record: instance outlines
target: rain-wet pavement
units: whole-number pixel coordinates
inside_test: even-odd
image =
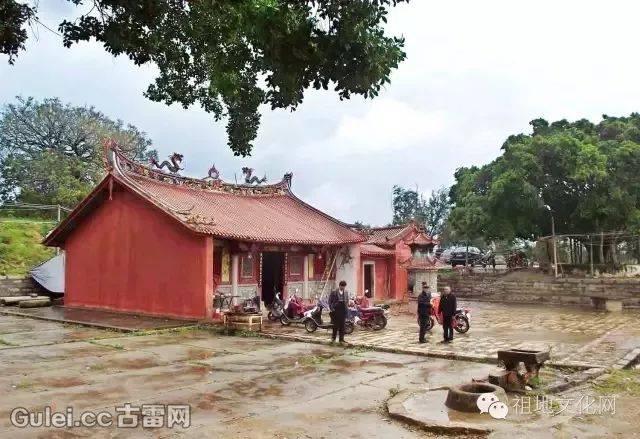
[[[93,309],[68,308],[63,306],[50,306],[52,307],[28,308],[6,307],[0,308],[0,314],[5,314],[17,316],[24,316],[49,321],[79,324],[93,327],[114,329],[125,332],[139,330],[162,329],[196,324],[195,320],[185,320],[159,317],[143,316],[139,315]]]
[[[382,407],[391,390],[407,386],[445,385],[454,373],[457,379],[469,379],[486,374],[490,366],[476,363],[462,363],[418,357],[247,337],[221,336],[206,330],[185,329],[158,333],[124,334],[4,315],[0,317],[0,362],[3,372],[0,378],[0,437],[48,437],[62,430],[18,429],[10,425],[10,413],[16,406],[41,411],[48,405],[58,412],[72,406],[76,412],[91,410],[115,412],[115,407],[127,402],[139,406],[143,404],[191,404],[191,428],[164,429],[163,434],[181,433],[189,437],[348,437],[422,437],[421,433],[389,419]],[[68,435],[98,437],[113,435],[112,429],[72,428]],[[136,436],[158,436],[158,430],[137,428]],[[51,331],[60,334],[53,343]]]
[[[437,325],[431,331],[426,344],[418,344],[418,327],[415,316],[402,313],[390,316],[387,328],[377,331],[358,328],[346,338],[348,342],[358,345],[373,346],[394,352],[428,354],[441,358],[462,358],[477,361],[496,361],[498,350],[512,348],[542,350],[550,349],[551,363],[562,366],[603,367],[613,366],[631,351],[640,347],[640,310],[626,310],[620,313],[611,313],[582,308],[548,305],[522,305],[462,301],[460,305],[471,309],[471,329],[465,334],[454,333],[454,342],[442,345],[442,327]],[[301,340],[330,340],[329,330],[319,330],[309,335],[301,325],[282,326],[279,322],[263,324],[263,331],[270,334],[294,336]]]
[[[208,330],[186,328],[159,332],[121,333],[3,315],[0,319],[0,395],[0,437],[152,437],[177,435],[189,437],[243,437],[252,438],[389,437],[406,438],[425,437],[426,433],[389,418],[383,405],[389,396],[403,389],[425,389],[461,383],[486,376],[494,366],[487,364],[433,358],[360,349],[248,337],[223,336]],[[176,428],[121,430],[116,432],[113,428],[15,428],[10,425],[10,413],[16,406],[39,411],[50,405],[53,411],[63,411],[72,406],[75,414],[85,410],[106,411],[115,415],[115,407],[128,403],[138,407],[144,404],[189,404],[191,408],[191,425],[189,429]],[[602,417],[579,423],[568,421],[562,432],[601,432],[614,420]],[[622,432],[634,432],[635,425],[624,419],[615,426]],[[518,433],[527,432],[541,422],[537,420],[535,424],[516,426]],[[546,426],[538,437],[545,437],[551,427]],[[629,411],[624,405],[619,411],[628,415]],[[640,403],[636,397],[628,405]]]

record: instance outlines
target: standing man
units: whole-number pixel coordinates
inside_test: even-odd
[[[443,319],[444,342],[447,343],[453,340],[453,326],[452,328],[453,317],[457,308],[457,301],[455,295],[451,292],[451,288],[447,286],[443,291],[443,295],[440,300],[438,312],[442,313]]]
[[[332,325],[332,343],[336,341],[336,335],[338,335],[340,344],[344,342],[345,324],[349,299],[349,294],[346,290],[346,283],[343,279],[339,284],[339,289],[331,292],[328,300]]]
[[[427,329],[429,325],[429,321],[431,312],[431,295],[430,288],[426,282],[422,282],[422,291],[418,297],[417,302],[417,306],[419,329],[419,343],[426,343],[425,336]]]

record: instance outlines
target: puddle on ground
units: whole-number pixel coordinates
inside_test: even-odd
[[[115,369],[134,370],[147,368],[156,367],[160,365],[157,361],[149,358],[140,358],[128,359],[109,359],[102,364],[106,367],[104,368]]]
[[[35,381],[34,380],[34,384],[39,387],[48,388],[65,388],[79,386],[88,384],[87,382],[77,377],[60,377],[58,378],[42,378]]]
[[[212,351],[207,349],[192,348],[188,350],[186,354],[189,359],[198,360],[204,360],[213,357],[216,353]]]

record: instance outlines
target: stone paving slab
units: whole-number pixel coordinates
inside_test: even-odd
[[[426,344],[418,344],[418,326],[415,316],[404,314],[390,315],[387,328],[378,332],[357,327],[353,334],[346,337],[348,343],[362,347],[390,352],[401,352],[433,357],[495,363],[498,350],[514,348],[522,349],[549,350],[551,355],[550,365],[580,369],[612,367],[627,358],[627,366],[632,360],[632,353],[640,347],[640,310],[630,310],[619,313],[610,313],[572,307],[521,305],[462,301],[461,305],[471,308],[471,328],[467,334],[455,334],[453,343],[441,344],[442,328],[438,325],[431,330]],[[318,330],[314,333],[307,333],[302,325],[281,326],[278,322],[263,324],[263,332],[266,336],[299,341],[322,343],[329,341],[331,335],[329,330]]]
[[[75,324],[105,329],[117,330],[123,332],[129,332],[139,330],[165,329],[191,325],[198,323],[194,320],[184,320],[169,318],[156,317],[89,309],[70,308],[61,306],[50,306],[52,307],[32,308],[0,307],[0,314],[22,317],[26,317],[48,321]]]

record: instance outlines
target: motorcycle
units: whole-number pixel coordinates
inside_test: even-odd
[[[278,292],[274,295],[274,299],[268,312],[267,318],[271,321],[275,321],[280,320],[283,313],[284,305],[280,297],[280,293]]]
[[[305,328],[307,332],[311,333],[315,332],[318,328],[327,329],[332,329],[333,327],[332,323],[324,321],[323,322],[322,315],[323,310],[329,308],[325,300],[318,299],[315,307],[305,312]],[[351,334],[354,329],[353,321],[347,319],[345,322],[345,334]]]
[[[368,290],[365,290],[365,298],[359,300],[356,299],[354,307],[350,308],[349,313],[350,319],[353,323],[365,328],[370,328],[374,330],[380,330],[385,328],[388,322],[387,313],[388,305],[386,308],[377,306],[367,307],[360,306],[360,304],[368,304],[367,298],[370,297]]]
[[[284,306],[282,315],[280,317],[280,321],[283,326],[287,326],[293,323],[304,323],[306,318],[304,315],[304,313],[313,307],[304,305],[303,300],[297,296],[297,289],[294,294],[286,300]]]
[[[470,329],[471,315],[471,310],[468,308],[458,308],[455,313],[452,320],[452,325],[454,330],[459,333],[466,333]],[[432,299],[431,314],[428,323],[427,330],[431,330],[435,324],[435,320],[442,326],[443,318],[442,314],[437,312],[440,296],[436,293],[434,298]]]

